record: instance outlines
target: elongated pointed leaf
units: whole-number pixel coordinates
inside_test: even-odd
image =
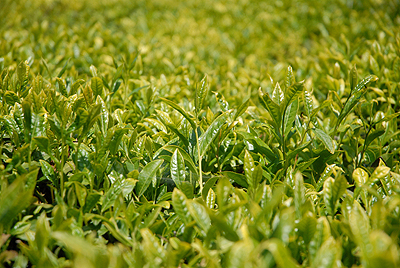
[[[52,166],[47,162],[43,160],[39,160],[41,168],[41,170],[43,174],[46,178],[48,180],[56,186],[58,183],[59,182],[55,181],[56,177],[55,176],[54,167]]]
[[[114,201],[118,198],[120,194],[126,195],[131,192],[134,188],[136,184],[134,180],[130,179],[117,179],[111,186],[103,197],[102,208],[102,212],[106,211],[109,208],[113,205]]]
[[[214,212],[210,211],[209,215],[213,226],[216,227],[219,232],[227,239],[231,241],[235,242],[239,240],[239,236],[238,235],[235,231],[227,222],[226,218],[221,214],[215,214]]]
[[[173,191],[172,196],[172,202],[173,208],[175,212],[182,221],[185,225],[186,224],[190,223],[192,219],[187,206],[187,199],[184,193],[182,193],[179,189],[175,188]]]
[[[358,81],[358,75],[356,67],[356,65],[353,65],[355,66],[351,69],[350,74],[350,89],[351,95],[355,89],[356,86]]]
[[[281,111],[283,111],[287,110],[287,108],[293,101],[297,100],[300,95],[303,91],[304,87],[304,81],[303,81],[292,84],[289,88],[286,89],[285,95],[285,99],[283,105],[281,105]]]
[[[279,84],[280,83],[276,83],[275,87],[272,93],[271,99],[277,104],[280,105],[284,100],[284,93]]]
[[[68,66],[68,64],[71,58],[67,58],[69,59],[67,60],[62,68],[59,73],[58,72],[57,78],[61,78],[62,76],[65,72]]]
[[[226,124],[228,117],[232,110],[228,110],[230,111],[225,112],[216,118],[202,135],[200,136],[199,140],[199,144],[200,156],[204,156],[210,145],[217,136],[220,130],[224,124]]]
[[[330,238],[323,243],[317,252],[317,253],[311,267],[314,268],[332,268],[337,267],[336,263],[341,260],[341,249],[338,244],[332,236]]]
[[[360,187],[362,186],[368,181],[369,177],[368,173],[363,169],[362,168],[358,168],[354,170],[352,175],[353,177],[354,183],[355,181],[356,186]]]
[[[193,173],[198,174],[198,170],[192,159],[188,153],[182,148],[174,145],[166,145],[157,150],[158,151],[154,154],[154,158],[158,157],[163,150],[170,152],[172,154],[174,153],[177,148],[180,152],[185,161],[186,166],[190,169]]]
[[[368,135],[365,141],[365,147],[367,148],[370,144],[371,143],[377,138],[381,136],[385,133],[385,130],[376,130],[374,131]]]
[[[361,251],[365,258],[366,258],[370,251],[368,250],[369,242],[369,238],[370,228],[369,219],[365,211],[357,201],[354,201],[352,210],[349,217],[349,222],[350,228],[355,240],[356,244],[360,247]]]
[[[338,127],[343,120],[351,111],[354,107],[359,101],[364,94],[366,92],[367,88],[366,86],[370,83],[375,81],[378,80],[378,77],[374,75],[369,75],[357,84],[357,85],[353,91],[352,94],[345,104],[338,117],[337,124],[336,122],[336,127]]]
[[[285,89],[287,89],[295,83],[295,77],[294,75],[292,66],[289,65],[287,71],[287,73],[285,81]]]
[[[326,179],[328,179],[332,173],[334,168],[337,165],[335,164],[330,164],[332,165],[327,165],[317,182],[316,189],[318,192],[321,189]]]
[[[205,207],[197,202],[193,200],[187,200],[187,207],[191,215],[194,219],[199,227],[206,233],[209,229],[211,226],[211,221]]]
[[[335,179],[332,190],[332,197],[335,204],[339,201],[340,197],[344,194],[347,188],[348,184],[348,183],[345,177],[342,175]]]
[[[306,245],[308,245],[313,237],[316,231],[317,220],[315,216],[310,212],[306,213],[308,214],[305,214],[298,224],[297,227],[301,236],[302,236]]]
[[[322,141],[322,142],[331,154],[332,154],[335,152],[335,148],[334,143],[331,137],[322,130],[320,129],[314,129],[313,131],[318,139]]]
[[[311,114],[314,109],[314,107],[312,97],[312,93],[306,89],[304,91],[305,110],[307,114],[308,117],[309,115],[309,119],[311,120],[314,119],[310,117]]]
[[[261,89],[261,86],[259,89],[259,96],[258,94],[261,103],[267,110],[275,123],[278,129],[278,132],[280,132],[281,120],[282,120],[281,111],[279,105],[272,100],[268,94],[269,93],[264,94]]]
[[[176,149],[172,156],[170,165],[170,169],[171,177],[179,189],[180,189],[181,183],[185,181],[186,171],[184,160],[181,154],[178,149]]]
[[[254,161],[250,153],[246,150],[245,153],[244,160],[244,164],[243,168],[245,173],[246,180],[249,185],[249,187],[253,187],[253,180],[252,178],[255,167]]]
[[[203,106],[205,102],[205,100],[208,94],[209,90],[208,78],[206,74],[203,79],[202,79],[200,83],[200,87],[196,87],[196,88],[195,106],[197,114],[203,109]]]
[[[149,229],[145,228],[140,230],[140,233],[143,239],[143,243],[144,251],[145,255],[151,260],[158,258],[162,260],[166,258],[166,253],[165,249],[161,246],[158,239],[154,236]]]
[[[196,129],[196,125],[192,116],[191,116],[182,108],[177,104],[172,101],[168,100],[169,99],[161,98],[160,96],[160,99],[168,105],[175,109],[176,110],[183,116],[186,118],[191,125],[193,129]]]
[[[304,182],[302,174],[299,172],[298,171],[295,175],[294,182],[294,201],[296,217],[298,219],[300,219],[302,215],[302,207],[306,200],[305,193]]]
[[[248,99],[242,103],[237,110],[235,114],[233,119],[234,121],[246,111],[250,103],[250,99]]]
[[[229,179],[233,181],[242,187],[246,188],[250,185],[247,182],[246,177],[245,175],[238,173],[229,171],[225,171],[221,173]]]
[[[213,209],[214,209],[215,204],[216,200],[216,196],[214,191],[210,188],[209,187],[208,193],[206,199],[206,204],[208,208]]]
[[[295,100],[288,106],[284,116],[284,134],[286,138],[292,128],[298,111],[299,101],[297,100]]]
[[[173,123],[171,119],[167,113],[159,110],[156,110],[158,117],[162,122],[165,125],[180,138],[180,139],[188,148],[189,144],[188,139],[183,135]]]
[[[253,145],[257,151],[265,155],[268,161],[272,162],[272,163],[277,161],[278,157],[270,148],[265,142],[258,137],[253,135],[253,134],[243,131],[236,131],[239,135],[243,136],[243,139],[251,143],[252,147]]]
[[[300,267],[292,257],[289,251],[285,246],[282,241],[276,238],[272,238],[264,243],[264,247],[269,250],[272,254],[276,263],[277,263],[278,267],[283,268],[296,268]]]
[[[0,226],[2,226],[6,229],[12,225],[15,217],[31,204],[34,189],[38,172],[38,169],[26,174],[18,176],[10,185],[1,191],[0,200]],[[0,227],[1,231],[3,229]]]
[[[98,77],[93,77],[91,80],[91,88],[93,92],[95,98],[96,97],[99,95],[102,95],[103,87],[103,81]]]
[[[100,125],[100,129],[104,135],[107,133],[109,120],[109,113],[107,108],[106,105],[101,97],[102,96],[97,96],[96,103],[96,104],[100,105],[101,109],[99,121]]]
[[[147,164],[140,173],[138,177],[138,181],[136,187],[136,192],[138,197],[140,197],[147,189],[152,181],[153,178],[162,164],[164,160],[160,159],[159,160],[155,160]]]

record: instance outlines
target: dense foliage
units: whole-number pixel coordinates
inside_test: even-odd
[[[337,0],[221,1],[42,0],[1,0],[0,8],[0,267],[350,267],[400,267],[400,166],[399,162],[400,62],[400,4],[398,0],[376,1]]]

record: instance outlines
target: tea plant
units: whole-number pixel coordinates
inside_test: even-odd
[[[0,267],[350,267],[399,267],[400,177],[398,147],[400,48],[398,2],[310,1],[281,1],[274,3],[259,1],[220,2],[128,1],[5,1],[0,11],[0,133],[1,137],[0,192]]]

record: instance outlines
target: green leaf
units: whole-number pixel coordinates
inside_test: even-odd
[[[18,64],[17,69],[17,76],[18,80],[21,84],[21,87],[24,84],[28,77],[27,73],[28,75],[29,66],[28,66],[26,61],[22,61]]]
[[[296,217],[298,219],[300,219],[302,215],[302,207],[306,200],[305,193],[304,182],[302,174],[299,172],[298,171],[295,175],[294,182],[294,201]]]
[[[216,176],[214,177],[213,177],[207,180],[204,186],[201,194],[204,201],[205,200],[206,200],[208,193],[209,189],[210,189],[214,186],[216,182],[219,178],[220,177]]]
[[[32,136],[32,104],[29,102],[25,100],[22,103],[22,108],[24,116],[24,131],[25,141],[28,143],[30,143]]]
[[[217,136],[223,125],[226,124],[228,118],[232,110],[223,113],[215,119],[207,129],[199,138],[199,144],[200,156],[204,156],[210,145]]]
[[[332,216],[336,213],[337,204],[339,200],[339,199],[345,192],[347,188],[347,181],[345,177],[340,175],[337,179],[329,178],[325,181],[324,186],[324,191],[323,195],[325,204],[329,214]]]
[[[287,89],[295,83],[295,77],[294,75],[292,66],[289,65],[287,71],[287,73],[285,81],[285,89]]]
[[[331,154],[334,154],[335,152],[335,145],[331,137],[322,130],[320,129],[313,129],[313,131],[318,139],[322,142]]]
[[[13,106],[16,102],[19,103],[20,101],[20,97],[19,99],[18,95],[11,91],[6,91],[4,95],[4,97],[6,101],[6,103]]]
[[[186,225],[190,223],[191,221],[191,216],[188,209],[187,204],[187,199],[185,195],[179,189],[175,188],[173,191],[172,196],[172,202],[173,208],[176,213],[179,217],[184,223]]]
[[[49,139],[46,137],[43,136],[33,137],[34,142],[35,142],[39,149],[40,150],[47,153],[48,154],[50,154]]]
[[[271,252],[278,267],[285,268],[296,268],[300,267],[297,263],[292,257],[289,251],[285,246],[279,239],[275,238],[272,238],[262,243],[262,247],[265,248]]]
[[[136,187],[136,192],[138,197],[139,197],[146,191],[150,184],[153,178],[154,177],[155,177],[158,170],[161,166],[163,163],[163,159],[158,159],[160,160],[155,160],[147,164],[140,173],[138,177],[138,181]]]
[[[341,258],[341,248],[339,245],[331,235],[324,243],[323,243],[317,252],[314,260],[311,267],[314,268],[333,268],[337,267],[337,263],[340,262]]]
[[[279,105],[272,100],[268,94],[264,94],[261,89],[261,86],[259,89],[259,99],[261,103],[267,110],[274,121],[278,129],[276,130],[279,132],[280,132],[281,120],[282,120],[281,111]]]
[[[332,198],[336,205],[340,198],[346,191],[348,184],[348,183],[344,175],[341,175],[335,179],[332,190]]]
[[[205,234],[209,229],[211,226],[211,221],[205,207],[199,203],[193,200],[187,200],[187,207],[191,215],[197,224]]]
[[[106,211],[109,208],[114,204],[114,201],[120,196],[118,195],[122,194],[124,198],[125,196],[132,192],[134,188],[136,183],[134,180],[130,179],[119,179],[117,178],[116,180],[111,186],[108,190],[103,197],[102,206],[102,212]]]
[[[78,89],[85,83],[85,80],[82,79],[78,79],[72,84],[71,89],[69,93],[69,95],[73,95],[77,93]]]
[[[48,244],[50,237],[50,226],[47,218],[45,212],[42,212],[42,213],[38,218],[36,225],[35,242],[40,253],[42,254],[44,253],[44,249],[48,246]]]
[[[38,173],[38,169],[34,170],[29,173],[18,176],[10,185],[6,187],[2,186],[2,189],[0,197],[0,231],[5,231],[12,226],[14,218],[31,204],[33,201],[32,197],[36,182],[37,175]]]
[[[367,148],[370,144],[371,143],[377,138],[383,135],[386,131],[384,130],[374,130],[373,132],[368,135],[364,143],[365,143],[365,148]]]
[[[69,62],[71,58],[68,58],[68,59],[65,63],[61,70],[60,71],[57,76],[57,78],[61,78],[62,76],[65,72],[67,68]]]
[[[308,246],[311,263],[312,263],[315,258],[318,251],[322,244],[326,241],[331,237],[331,234],[330,225],[326,217],[319,217],[317,221],[317,225],[316,230],[313,237]]]
[[[187,147],[189,146],[189,142],[187,138],[183,135],[173,123],[171,119],[167,113],[156,109],[155,111],[156,111],[158,117],[164,125],[166,125],[170,130],[176,134],[185,145]]]
[[[103,83],[101,79],[102,78],[96,77],[92,77],[91,82],[91,88],[93,92],[95,98],[100,95],[101,97],[103,90]]]
[[[281,112],[285,112],[286,111],[288,106],[294,101],[297,100],[300,95],[303,91],[304,87],[304,81],[303,81],[292,84],[289,88],[286,89],[285,95],[285,99],[283,104],[281,107]]]
[[[265,155],[268,161],[272,163],[277,162],[275,161],[279,158],[277,156],[270,148],[265,142],[258,137],[253,135],[250,133],[243,131],[236,131],[239,135],[243,136],[243,139],[249,142],[254,146],[256,151]]]
[[[211,189],[213,188],[209,188],[207,196],[205,202],[206,200],[206,204],[209,209],[214,209],[216,198],[215,192]]]
[[[208,78],[206,74],[202,80],[201,80],[200,84],[200,88],[198,87],[196,87],[196,91],[195,102],[196,113],[198,114],[203,108],[204,103],[209,91],[209,89]]]
[[[311,118],[312,111],[314,110],[313,100],[312,97],[312,93],[306,89],[304,89],[304,93],[305,109],[306,113],[310,120],[314,120],[314,118]]]
[[[353,65],[355,66],[351,69],[350,74],[350,90],[351,94],[350,92],[351,95],[355,89],[356,86],[358,81],[358,75],[356,67],[356,65]]]
[[[333,171],[336,165],[337,164],[331,164],[326,166],[323,172],[318,180],[316,187],[316,190],[319,192],[322,187],[325,181],[329,178]]]
[[[185,181],[186,171],[184,160],[181,154],[178,149],[176,149],[172,156],[170,165],[170,169],[171,177],[179,189],[183,181]]]
[[[239,237],[236,231],[228,224],[225,216],[221,214],[215,214],[214,212],[210,211],[209,215],[213,226],[214,227],[227,239],[231,241],[235,242],[239,240]]]
[[[254,161],[250,153],[246,150],[245,149],[244,164],[243,169],[244,169],[246,180],[249,187],[253,187],[253,178],[252,178],[255,167]]]
[[[279,84],[280,83],[276,83],[276,84],[272,93],[271,99],[277,104],[280,105],[284,100],[284,93]]]
[[[349,217],[349,221],[350,229],[353,235],[354,239],[356,243],[360,248],[364,258],[368,258],[368,254],[370,254],[370,250],[368,249],[369,245],[369,238],[370,228],[369,219],[365,211],[357,201],[354,201],[352,210]]]
[[[224,267],[231,268],[235,268],[252,267],[253,265],[252,261],[251,254],[254,249],[254,244],[250,243],[252,242],[248,240],[242,240],[233,244],[230,248],[228,257],[226,259],[226,263],[224,263]],[[212,267],[218,267],[216,265]]]
[[[186,166],[190,169],[193,173],[198,174],[198,170],[192,159],[188,153],[182,148],[174,145],[166,145],[162,147],[154,154],[154,158],[158,157],[161,153],[164,150],[169,152],[172,154],[178,149],[185,161]]]
[[[285,110],[284,119],[284,133],[285,137],[287,137],[292,128],[298,111],[299,101],[297,100],[295,100],[288,106],[286,112]]]
[[[100,129],[103,135],[106,135],[108,129],[109,117],[109,113],[107,108],[106,105],[101,97],[102,96],[97,96],[96,100],[96,104],[100,105],[101,109],[99,121]]]
[[[362,186],[368,181],[369,177],[368,173],[363,169],[362,168],[358,168],[354,170],[352,176],[355,183],[357,187],[361,187]]]
[[[308,245],[312,239],[316,231],[317,221],[316,217],[309,210],[303,217],[300,221],[297,226],[299,233],[303,238],[306,245]]]
[[[94,192],[90,192],[87,196],[85,202],[84,208],[83,209],[83,213],[89,213],[97,204],[102,196],[101,194]]]
[[[247,177],[245,175],[238,173],[230,171],[225,171],[220,173],[224,176],[230,180],[234,181],[236,183],[242,187],[247,188],[249,185],[246,180]]]
[[[250,104],[250,99],[248,99],[245,101],[238,107],[233,119],[233,121],[234,121],[246,111]]]
[[[356,104],[358,104],[360,99],[364,94],[366,92],[367,88],[366,86],[370,83],[375,81],[379,78],[374,75],[370,75],[368,76],[358,83],[351,95],[346,102],[340,113],[336,124],[336,128],[338,127],[345,117],[349,114]]]
[[[56,181],[56,177],[54,171],[54,167],[52,166],[47,162],[43,160],[39,160],[41,168],[43,174],[46,178],[48,180],[54,185],[56,186],[58,185],[58,181]]]
[[[186,181],[183,181],[180,186],[181,191],[185,194],[187,198],[192,199],[194,197],[194,193],[193,186],[190,182]]]
[[[196,129],[196,125],[192,116],[191,116],[183,109],[178,105],[174,103],[174,102],[164,98],[160,97],[160,99],[168,105],[175,109],[176,110],[183,116],[186,118],[191,125],[193,129]]]

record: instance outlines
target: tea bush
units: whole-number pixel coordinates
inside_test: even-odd
[[[400,59],[400,4],[398,0],[380,1],[247,1],[149,1],[3,0],[0,6],[0,117],[1,135],[0,196],[0,267],[357,267],[399,267],[400,209],[399,123]]]

